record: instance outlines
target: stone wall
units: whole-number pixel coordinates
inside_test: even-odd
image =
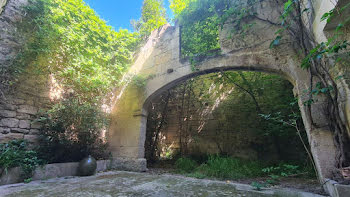
[[[167,108],[165,123],[160,132],[158,148],[160,151],[160,156],[162,159],[176,156],[180,151],[180,141],[182,141],[183,155],[204,156],[208,154],[227,154],[231,156],[247,159],[278,159],[276,148],[267,137],[259,136],[249,125],[236,125],[236,127],[226,127],[229,125],[231,120],[224,120],[219,116],[224,113],[222,108],[218,108],[208,114],[203,115],[203,111],[205,111],[212,108],[214,106],[208,106],[203,109],[203,104],[194,98],[189,101],[186,98],[186,108],[181,116],[181,99],[179,98],[170,101]],[[259,145],[259,149],[264,149],[266,154],[263,157],[258,154],[262,153],[257,149],[256,145]],[[147,133],[151,131],[152,120],[148,119],[148,124]],[[146,138],[146,155],[150,155],[147,145],[151,139]],[[188,109],[187,107],[187,103],[191,103]],[[149,110],[151,116],[152,110]]]
[[[35,141],[40,125],[34,122],[35,116],[40,109],[45,109],[50,105],[49,92],[49,80],[47,75],[37,74],[34,71],[36,67],[28,66],[24,72],[19,76],[17,81],[9,89],[2,86],[0,86],[0,144],[15,139],[26,139],[30,141]],[[13,65],[13,61],[23,45],[25,38],[18,34],[16,24],[22,20],[23,12],[21,7],[27,4],[27,0],[9,0],[4,8],[3,12],[0,16],[0,70],[7,70]],[[3,0],[0,4],[5,4]]]
[[[148,109],[148,114],[145,149],[146,153],[146,159],[152,162],[157,159],[172,159],[177,157],[180,152],[185,156],[192,156],[200,158],[209,154],[219,154],[228,155],[239,158],[269,161],[275,161],[282,160],[286,161],[293,160],[303,160],[305,151],[302,146],[299,138],[295,135],[295,129],[291,128],[284,128],[284,131],[280,133],[274,133],[279,131],[270,129],[280,128],[278,124],[273,127],[259,117],[254,103],[251,98],[244,92],[235,86],[220,84],[217,81],[218,74],[209,74],[190,79],[176,87],[164,93],[156,99],[152,100],[152,104]],[[272,83],[266,84],[257,83],[252,82],[251,86],[258,89],[262,87],[265,91],[255,95],[261,111],[260,113],[270,114],[278,111],[286,112],[284,107],[288,106],[289,99],[293,98],[292,85],[287,81],[280,78],[267,78],[272,76],[266,74],[249,72],[243,74],[255,74],[266,77],[265,79],[270,79]],[[157,131],[159,132],[156,150],[152,150],[152,148]],[[274,135],[266,135],[268,132]],[[158,129],[162,123],[161,130]]]

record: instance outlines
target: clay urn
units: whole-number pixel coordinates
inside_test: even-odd
[[[97,166],[97,163],[95,159],[90,155],[89,156],[80,161],[78,168],[78,174],[81,176],[90,176],[95,174]]]

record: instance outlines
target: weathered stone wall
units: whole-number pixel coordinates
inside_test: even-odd
[[[170,156],[176,156],[180,151],[180,141],[182,141],[183,155],[204,156],[208,154],[226,154],[235,157],[250,159],[278,159],[276,148],[267,137],[259,136],[255,130],[248,125],[239,125],[242,127],[233,127],[227,128],[229,120],[221,120],[219,114],[224,113],[222,108],[217,108],[207,114],[202,112],[213,108],[212,104],[203,108],[203,103],[193,96],[185,101],[185,108],[181,116],[181,95],[175,95],[173,99],[168,104],[164,124],[160,132],[158,148],[160,151],[161,158],[166,158]],[[262,153],[256,149],[258,145],[261,150],[265,150],[264,156],[258,154]],[[147,127],[147,132],[151,132],[150,129],[155,129],[151,127]],[[148,119],[148,126],[152,120]],[[146,144],[146,151],[150,151],[147,146]],[[152,108],[148,111],[152,114]],[[145,140],[152,140],[148,138]],[[243,121],[247,123],[248,121]]]
[[[36,141],[37,136],[40,125],[32,121],[34,121],[39,110],[47,108],[50,104],[49,93],[49,79],[47,75],[34,74],[34,67],[28,66],[18,78],[18,81],[8,89],[0,89],[0,144],[15,139],[26,139],[30,141]],[[13,64],[13,62],[22,46],[26,38],[17,33],[17,25],[22,19],[23,14],[22,7],[27,4],[27,0],[9,0],[4,8],[3,12],[0,16],[0,70],[8,70]]]

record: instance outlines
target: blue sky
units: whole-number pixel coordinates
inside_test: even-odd
[[[84,0],[90,7],[96,11],[101,18],[105,20],[108,24],[112,26],[117,30],[121,28],[132,30],[132,27],[130,23],[130,19],[139,19],[141,15],[141,9],[143,0]],[[165,6],[167,8],[168,16],[172,17],[171,16],[171,12],[169,8],[169,0],[164,0]]]

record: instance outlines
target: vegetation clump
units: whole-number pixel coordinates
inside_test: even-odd
[[[295,165],[288,163],[282,162],[275,164],[269,164],[268,162],[264,162],[256,160],[246,160],[238,158],[229,157],[225,157],[217,155],[210,155],[207,161],[199,164],[194,160],[190,158],[179,158],[176,162],[175,166],[179,173],[185,174],[185,175],[198,178],[206,178],[204,177],[213,178],[235,180],[251,178],[265,177],[266,183],[271,184],[277,184],[280,177],[300,177],[311,178],[315,177],[315,173],[311,167],[300,168],[300,165]]]
[[[74,162],[79,161],[89,155],[93,156],[96,159],[105,159],[109,158],[108,145],[104,138],[105,132],[108,126],[109,122],[106,114],[100,111],[98,106],[80,102],[75,98],[70,98],[65,100],[64,100],[43,114],[38,120],[43,126],[40,133],[39,140],[40,145],[38,150],[41,157],[46,159],[49,163],[68,162]]]
[[[28,147],[29,144],[28,141],[22,140],[13,140],[6,143],[0,145],[0,177],[3,173],[7,173],[10,168],[20,167],[21,171],[21,175],[22,179],[26,181],[30,181],[30,177],[32,177],[34,171],[37,167],[46,163],[46,161],[40,158],[38,152],[34,150],[29,150]]]

